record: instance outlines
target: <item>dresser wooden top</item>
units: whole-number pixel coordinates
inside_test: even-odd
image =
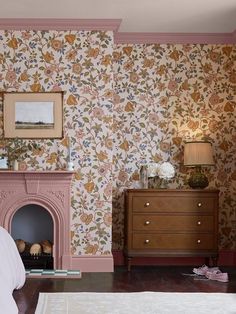
[[[159,194],[157,195],[166,194],[178,194],[182,193],[186,195],[191,195],[191,194],[196,196],[198,194],[205,195],[203,194],[208,194],[212,193],[215,194],[221,192],[217,189],[125,189],[124,191],[125,193],[150,194]]]

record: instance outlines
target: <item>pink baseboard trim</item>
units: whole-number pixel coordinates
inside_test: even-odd
[[[116,33],[113,41],[117,44],[153,44],[157,43],[162,44],[236,44],[236,31],[235,31],[231,33],[137,33],[133,32],[129,33]]]
[[[158,257],[142,257],[136,258],[133,258],[132,263],[134,265],[189,265],[202,265],[205,263],[205,259],[200,257],[173,257],[169,258],[165,257],[158,258]],[[218,265],[221,266],[236,266],[236,251],[234,250],[220,250],[219,255]],[[123,253],[123,251],[115,250],[111,253],[113,253],[114,261],[114,265],[116,266],[120,266],[125,265],[125,259]]]
[[[43,19],[35,18],[37,19],[29,18],[25,19],[21,18],[0,18],[0,29],[9,30],[30,30],[28,29],[35,30],[104,30],[117,31],[121,23],[122,19],[53,19],[45,18],[47,19],[41,18]]]
[[[82,255],[84,256],[72,256],[71,261],[71,268],[80,270],[82,272],[113,272],[114,270],[114,262],[113,257],[112,255],[100,256]]]

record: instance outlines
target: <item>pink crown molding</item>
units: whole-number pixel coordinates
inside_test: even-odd
[[[136,32],[130,33],[125,33],[123,32],[115,34],[114,42],[117,44],[153,44],[157,43],[162,44],[236,44],[236,30],[231,33],[134,33]]]
[[[108,30],[116,32],[121,24],[122,19],[64,19],[42,18],[43,19],[37,18],[26,18],[28,19],[20,18],[0,18],[0,29],[7,30],[100,30],[104,31]]]
[[[231,33],[155,33],[123,32],[117,32],[123,19],[69,19],[41,18],[0,18],[0,29],[5,30],[89,30],[107,31],[109,30],[114,32],[114,40],[115,44],[153,44],[157,43],[162,44],[236,44],[236,29]]]

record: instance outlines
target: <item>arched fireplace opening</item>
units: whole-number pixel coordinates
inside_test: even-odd
[[[13,238],[16,239],[21,238],[28,242],[33,243],[41,242],[43,240],[48,240],[53,242],[53,221],[51,216],[48,211],[41,206],[36,204],[29,204],[24,206],[17,210],[13,217],[12,221],[11,232]]]
[[[52,248],[54,240],[53,239],[53,220],[50,214],[46,209],[39,205],[35,204],[28,204],[18,209],[15,213],[12,219],[11,228],[11,234],[13,238],[16,242],[18,249],[23,261],[24,265],[26,269],[38,268],[43,269],[53,269],[53,252]]]

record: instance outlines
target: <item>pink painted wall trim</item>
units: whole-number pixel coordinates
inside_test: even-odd
[[[164,44],[236,44],[236,31],[230,33],[116,33],[115,35],[114,42],[117,44],[153,44],[157,43]]]
[[[36,30],[104,30],[117,31],[121,23],[121,19],[42,19],[32,19],[34,18],[27,19],[19,18],[21,19],[9,18],[0,18],[0,29],[9,30],[29,30],[27,29]]]
[[[72,256],[72,260],[71,263],[72,269],[78,269],[82,272],[113,272],[114,270],[114,263],[113,256],[111,255],[102,256],[86,255],[78,256]]]
[[[0,18],[0,29],[7,30],[93,30],[114,31],[114,40],[116,44],[155,44],[153,43],[167,44],[236,44],[236,29],[231,33],[155,33],[157,32],[152,33],[118,32],[122,19],[48,19],[38,19],[29,18],[31,19],[15,18]]]

